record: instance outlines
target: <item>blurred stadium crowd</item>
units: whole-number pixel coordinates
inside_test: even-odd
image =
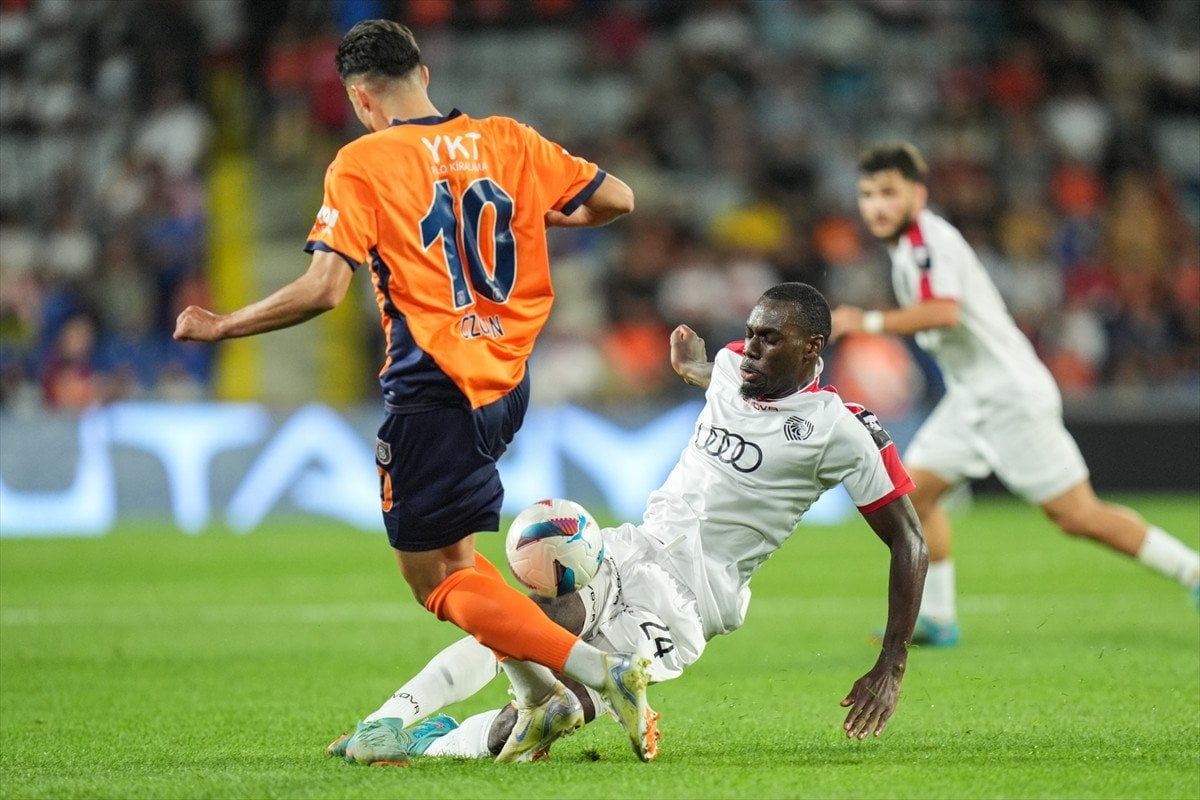
[[[0,0],[0,404],[67,409],[126,398],[203,398],[212,392],[213,350],[170,341],[174,316],[188,302],[208,303],[205,167],[220,127],[211,107],[210,69],[233,64],[245,80],[252,124],[247,145],[263,169],[316,189],[335,146],[359,134],[331,61],[342,31],[359,18],[388,15],[414,27],[432,73],[431,96],[443,111],[515,116],[629,182],[638,196],[638,212],[612,228],[550,234],[560,301],[534,359],[541,401],[661,397],[678,390],[665,360],[668,331],[685,320],[715,346],[740,337],[745,315],[765,287],[785,278],[812,282],[836,301],[876,307],[892,303],[885,255],[856,221],[856,156],[865,143],[905,137],[923,149],[931,165],[931,204],[963,230],[994,277],[1014,315],[1068,394],[1110,385],[1200,392],[1200,5],[1190,0],[1122,2],[972,2],[968,0],[245,0]],[[905,371],[916,356],[897,342],[881,342],[863,364],[895,360],[897,404],[920,381]],[[295,210],[296,272],[304,268],[301,246],[316,204]],[[855,381],[849,341],[835,359],[835,382]]]

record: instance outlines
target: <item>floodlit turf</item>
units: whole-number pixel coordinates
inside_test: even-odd
[[[417,608],[401,582],[384,539],[308,521],[241,536],[215,530],[193,538],[147,524],[96,540],[0,541],[0,797],[223,798],[546,798],[993,797],[1200,798],[1200,616],[1181,588],[1089,543],[1069,542],[1023,504],[992,500],[958,519],[960,608],[965,640],[954,650],[913,652],[901,705],[883,739],[852,743],[841,737],[839,700],[876,657],[866,635],[885,615],[886,550],[860,521],[841,528],[803,528],[757,577],[747,626],[711,643],[705,657],[680,680],[651,688],[651,701],[664,715],[662,756],[651,765],[636,763],[615,723],[604,719],[556,745],[552,761],[526,765],[427,760],[407,769],[361,769],[323,758],[324,744],[377,704],[457,632]],[[1200,540],[1200,496],[1127,499],[1194,547]],[[449,709],[458,718],[505,701],[499,679],[480,697]],[[483,549],[498,560],[500,537],[489,536]]]

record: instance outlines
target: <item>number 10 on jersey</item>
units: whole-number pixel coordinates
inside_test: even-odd
[[[447,180],[435,182],[433,202],[420,224],[423,249],[427,251],[440,240],[444,259],[450,279],[453,305],[456,310],[474,305],[476,292],[497,303],[505,303],[513,288],[516,277],[516,249],[511,225],[514,205],[513,200],[502,187],[489,178],[480,178],[465,186],[457,205]],[[489,205],[494,209],[494,220],[491,234],[494,265],[485,265],[481,241],[484,210]]]

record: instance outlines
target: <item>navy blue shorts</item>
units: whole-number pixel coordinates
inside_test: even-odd
[[[529,385],[528,372],[524,380],[505,397],[475,411],[467,407],[445,407],[389,414],[377,433],[376,460],[380,478],[383,516],[390,543],[400,551],[430,551],[452,544],[475,532],[498,530],[503,489],[496,464],[522,423],[528,405]]]

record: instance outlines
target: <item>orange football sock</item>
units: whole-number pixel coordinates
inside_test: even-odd
[[[496,579],[502,582],[506,582],[504,577],[500,572],[483,554],[475,550],[476,570],[487,577]],[[494,651],[493,652],[498,662],[504,662],[510,658],[503,653]]]
[[[532,661],[561,672],[570,651],[577,641],[576,637],[549,619],[533,601],[501,580],[486,573],[486,566],[482,572],[477,568],[468,568],[452,573],[429,595],[425,607],[440,619],[452,622],[498,654],[524,661]],[[493,573],[496,567],[488,564]]]
[[[475,554],[476,566],[476,570],[487,577],[492,578],[501,582],[506,582],[506,580],[501,572],[480,552],[476,550]]]

